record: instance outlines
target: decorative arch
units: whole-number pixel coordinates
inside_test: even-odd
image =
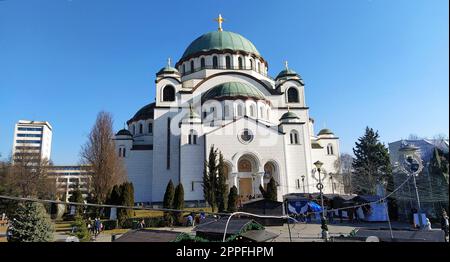
[[[253,172],[262,172],[263,170],[260,160],[261,159],[257,153],[252,152],[248,151],[243,151],[245,152],[241,152],[234,155],[232,159],[233,163],[233,166],[236,168],[235,171],[238,171],[238,166],[239,160],[244,159],[244,158],[247,159],[251,160],[253,165],[254,165]]]
[[[299,91],[294,87],[289,87],[287,91],[287,102],[290,103],[296,103],[300,102],[299,97]]]
[[[267,188],[267,185],[271,178],[273,177],[276,183],[279,184],[280,182],[279,170],[279,166],[276,161],[272,160],[268,160],[264,165],[264,188]]]
[[[169,102],[171,102],[175,101],[175,88],[171,85],[167,85],[163,88],[162,97],[162,101]]]
[[[327,146],[327,155],[334,155],[334,149],[332,144],[330,142]]]

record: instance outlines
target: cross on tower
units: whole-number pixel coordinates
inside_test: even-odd
[[[286,59],[285,64],[285,69],[288,70],[288,61]]]
[[[219,25],[218,30],[219,31],[223,31],[222,26],[222,24],[224,20],[221,15],[220,13],[218,17],[219,18],[213,19],[218,22]]]
[[[167,64],[169,68],[171,65],[171,58],[169,57],[167,60]]]

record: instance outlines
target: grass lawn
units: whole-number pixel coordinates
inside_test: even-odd
[[[114,234],[123,234],[131,230],[132,229],[115,229],[111,230],[106,230],[102,231],[102,233],[107,234],[113,235]]]
[[[162,211],[144,210],[134,210],[134,216],[132,217],[159,217],[163,216],[163,212]],[[199,211],[211,212],[211,208],[207,207],[209,208],[185,208],[185,212],[187,213],[192,212],[201,212]]]

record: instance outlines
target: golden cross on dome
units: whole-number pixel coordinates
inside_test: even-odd
[[[288,61],[286,59],[285,64],[285,69],[288,70]]]
[[[169,68],[171,65],[171,58],[169,57],[167,60],[167,64]]]
[[[213,19],[218,22],[219,26],[218,31],[223,31],[222,26],[223,21],[225,21],[222,17],[220,13],[218,17],[219,18]]]

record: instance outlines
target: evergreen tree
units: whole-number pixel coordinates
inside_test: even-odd
[[[78,187],[73,191],[72,190],[72,195],[68,198],[69,202],[78,203],[84,203],[84,199],[82,195],[82,193]],[[81,205],[76,205],[75,208],[75,216],[82,216],[84,207]]]
[[[121,195],[120,200],[120,205],[125,206],[130,206],[130,207],[134,206],[134,188],[131,182],[124,182],[120,187]],[[118,222],[120,226],[123,226],[127,219],[132,217],[133,211],[132,209],[128,209],[122,208],[118,210]]]
[[[234,186],[232,187],[231,188],[228,197],[228,212],[236,212],[237,210],[238,192],[237,188],[238,187]]]
[[[217,149],[214,149],[214,146],[211,146],[208,160],[205,164],[203,179],[203,187],[204,197],[207,202],[208,202],[212,209],[212,212],[214,212],[217,206],[216,194],[214,193],[216,192],[215,188],[216,184],[217,168],[216,160],[217,156]]]
[[[275,179],[272,177],[271,176],[269,183],[267,185],[267,189],[266,194],[267,192],[266,198],[273,201],[277,201],[277,187]]]
[[[174,208],[174,209],[181,210],[185,209],[184,208],[184,189],[182,183],[178,184],[175,190],[174,199],[174,204],[173,202]],[[182,213],[181,211],[176,211],[172,214],[174,214],[174,221],[177,223],[181,223]]]
[[[220,151],[219,155],[219,159],[217,167],[217,172],[216,187],[215,197],[219,212],[224,212],[226,209],[227,196],[227,192],[228,188],[227,189],[226,179],[224,171],[225,166],[224,165],[224,161],[222,153]]]
[[[76,231],[72,234],[75,235],[81,242],[85,242],[90,240],[90,234],[88,229],[86,223],[81,216],[77,215],[75,218],[75,220],[71,225],[71,227]]]
[[[359,138],[353,151],[356,158],[354,160],[352,165],[354,172],[352,182],[354,183],[353,187],[357,194],[376,194],[376,186],[378,183],[387,182],[390,188],[389,182],[390,180],[391,185],[393,180],[389,177],[393,175],[392,174],[388,150],[379,140],[379,134],[372,129],[373,128],[366,127],[365,134]]]
[[[13,220],[11,221],[12,229],[12,233],[11,242],[48,242],[53,240],[53,236],[54,228],[52,224],[51,220],[49,216],[46,212],[44,207],[41,203],[33,202],[27,202],[23,203],[19,203],[13,215]]]
[[[163,203],[163,208],[172,209],[173,209],[174,196],[175,192],[174,187],[172,180],[169,180],[166,189],[164,196]],[[167,225],[172,225],[173,221],[172,222],[172,217],[170,212],[164,212],[164,221],[165,221]]]

